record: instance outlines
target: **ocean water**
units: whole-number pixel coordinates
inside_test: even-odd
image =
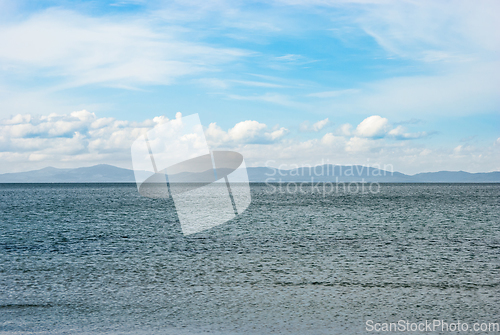
[[[9,334],[365,334],[367,320],[378,322],[418,321],[439,319],[448,322],[500,322],[500,184],[417,184],[381,185],[379,193],[357,194],[346,192],[323,194],[307,189],[305,193],[282,192],[264,184],[252,184],[252,204],[242,215],[222,225],[198,234],[183,237],[172,200],[140,197],[134,184],[0,184],[0,333]]]

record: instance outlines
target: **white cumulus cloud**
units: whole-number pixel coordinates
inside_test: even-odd
[[[383,137],[390,128],[388,119],[382,117],[377,115],[373,115],[365,119],[357,126],[356,131],[357,136],[370,138]]]
[[[309,121],[304,121],[300,126],[300,130],[303,131],[312,131],[317,132],[321,130],[326,126],[330,124],[330,122],[328,118],[321,120],[311,125],[310,125]]]
[[[23,169],[23,162],[38,162],[42,165],[36,165],[32,167],[44,167],[48,165],[69,166],[83,162],[87,164],[107,163],[122,166],[129,166],[130,146],[137,137],[156,125],[168,121],[166,117],[159,117],[141,122],[134,122],[117,120],[113,118],[99,118],[93,113],[83,110],[73,112],[69,114],[51,114],[46,116],[18,115],[0,121],[0,157],[5,162],[4,169],[13,170],[17,168]]]
[[[215,123],[211,123],[206,130],[205,134],[209,143],[215,146],[225,145],[229,145],[237,143],[270,143],[280,139],[289,131],[283,127],[275,127],[275,129],[269,130],[267,129],[267,125],[253,120],[247,120],[237,123],[234,127],[229,129],[227,132],[223,130]]]

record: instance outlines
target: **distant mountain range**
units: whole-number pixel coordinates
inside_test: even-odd
[[[414,175],[408,175],[398,172],[392,172],[358,165],[352,166],[324,165],[310,168],[301,168],[289,170],[281,170],[264,167],[251,167],[247,169],[250,182],[351,182],[355,181],[397,183],[500,183],[500,171],[485,173],[470,173],[462,171],[446,171],[422,173]],[[61,169],[49,167],[43,169],[25,172],[0,174],[0,183],[125,183],[135,183],[134,171],[109,165],[102,164],[96,166],[71,169]],[[139,173],[146,175],[146,170]]]

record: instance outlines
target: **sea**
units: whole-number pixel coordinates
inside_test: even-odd
[[[389,323],[409,325],[437,321],[449,324],[466,323],[470,334],[474,324],[500,323],[500,184],[380,184],[376,192],[353,192],[344,189],[326,194],[307,187],[301,192],[264,184],[251,184],[252,201],[248,209],[232,220],[208,230],[186,236],[182,233],[173,201],[169,199],[151,199],[140,196],[134,184],[0,184],[0,334],[370,334],[377,333],[370,325]],[[405,333],[454,333],[438,326],[438,329]]]

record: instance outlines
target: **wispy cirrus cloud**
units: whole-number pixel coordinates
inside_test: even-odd
[[[377,43],[395,56],[411,58],[425,62],[438,62],[445,61],[460,62],[483,58],[492,51],[497,52],[500,48],[500,33],[497,28],[498,16],[500,5],[497,1],[489,0],[479,2],[461,1],[442,1],[438,2],[430,0],[419,1],[375,0],[341,0],[276,0],[279,3],[307,10],[322,8],[322,15],[332,17],[342,24],[336,30],[342,29],[343,34],[350,32],[357,33],[352,27],[359,27],[366,33],[374,38]],[[346,15],[350,20],[345,20]],[[350,26],[345,25],[350,21]],[[338,17],[340,11],[342,16]],[[356,9],[351,11],[347,9]]]
[[[308,97],[325,98],[333,98],[348,94],[351,94],[360,92],[360,90],[356,89],[346,89],[344,90],[325,91],[321,92],[311,93],[307,95]]]
[[[284,88],[288,86],[285,86],[280,84],[265,82],[258,81],[238,80],[231,80],[231,82],[242,85],[249,86],[259,87],[268,88]]]
[[[228,98],[236,100],[257,101],[262,101],[285,106],[289,107],[300,108],[306,108],[308,105],[292,100],[289,96],[282,94],[270,93],[266,93],[262,95],[247,96],[234,94],[228,94]]]
[[[405,140],[422,138],[428,136],[428,133],[424,131],[422,132],[410,133],[412,132],[407,132],[406,128],[400,125],[386,133],[388,134],[386,135],[395,137],[396,139]]]
[[[462,62],[483,59],[491,52],[500,50],[500,33],[496,28],[497,14],[500,9],[499,3],[495,1],[485,1],[473,3],[466,1],[455,2],[450,6],[451,2],[422,1],[418,2],[405,2],[392,1],[372,6],[370,11],[366,11],[359,19],[362,28],[369,34],[383,47],[395,55],[414,59],[426,62]],[[485,30],[491,33],[484,34]]]
[[[1,70],[5,73],[28,73],[32,76],[48,76],[59,80],[59,87],[72,87],[93,84],[101,84],[125,88],[138,85],[169,84],[179,77],[214,70],[219,65],[249,55],[250,52],[236,48],[216,47],[192,41],[180,30],[170,27],[155,26],[146,20],[132,17],[124,18],[101,18],[85,16],[72,11],[57,9],[49,9],[43,12],[35,14],[20,22],[12,22],[0,27],[0,44],[8,47],[0,48],[0,60],[3,65]]]

